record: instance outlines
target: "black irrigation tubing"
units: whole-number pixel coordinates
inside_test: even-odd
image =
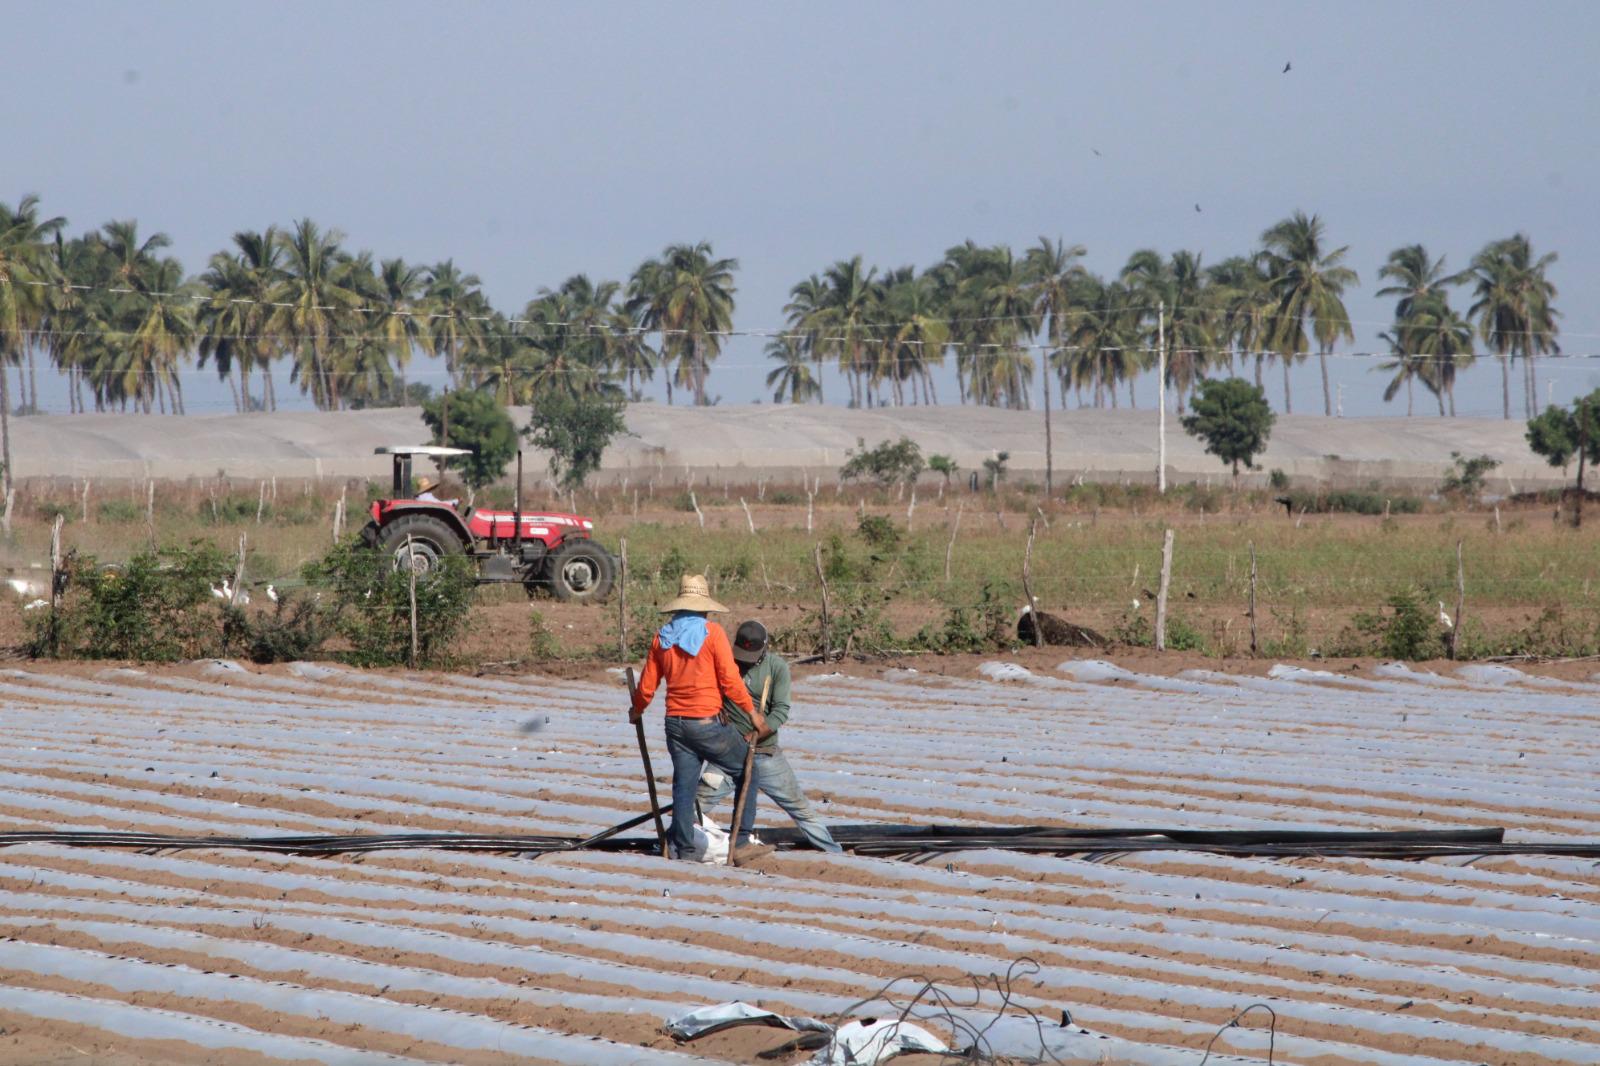
[[[923,861],[973,850],[1003,850],[1061,855],[1110,856],[1136,852],[1177,851],[1259,858],[1335,857],[1413,860],[1449,856],[1537,855],[1600,858],[1600,841],[1505,841],[1503,828],[1386,832],[1298,831],[1199,831],[1176,829],[1082,829],[1048,826],[989,826],[845,825],[832,830],[844,850],[865,856]],[[56,830],[0,832],[0,847],[35,844],[159,851],[221,849],[311,855],[353,854],[396,849],[431,849],[538,854],[587,850],[654,853],[656,839],[616,836],[650,819],[647,813],[587,838],[547,835],[431,833],[248,837]],[[784,849],[804,849],[807,845],[797,829],[767,830],[766,840]]]

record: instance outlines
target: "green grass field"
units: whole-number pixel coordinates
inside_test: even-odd
[[[1183,646],[1219,656],[1247,651],[1251,544],[1256,549],[1259,645],[1280,655],[1359,650],[1358,616],[1384,616],[1394,595],[1409,595],[1436,617],[1439,599],[1456,614],[1456,551],[1460,542],[1467,593],[1462,650],[1476,654],[1588,655],[1600,652],[1600,557],[1593,525],[1578,530],[1552,519],[1553,506],[1530,505],[1501,512],[1426,502],[1417,514],[1287,514],[1269,495],[1186,489],[1158,498],[1148,490],[1078,488],[1045,505],[1037,492],[929,494],[926,487],[908,522],[909,498],[894,492],[825,489],[816,496],[809,533],[806,497],[793,491],[733,486],[696,491],[705,528],[680,489],[644,497],[605,489],[576,498],[577,509],[596,518],[598,537],[615,551],[626,540],[632,602],[637,612],[660,600],[684,571],[706,571],[725,603],[762,606],[796,626],[821,603],[815,556],[820,549],[836,616],[855,610],[863,624],[874,625],[902,646],[958,609],[989,625],[1012,621],[1024,602],[1021,579],[1030,526],[1035,530],[1030,583],[1041,608],[1135,643],[1148,639],[1165,529],[1176,531],[1170,607]],[[121,561],[144,546],[207,540],[230,552],[246,536],[250,582],[294,587],[302,565],[329,550],[338,488],[283,484],[263,505],[259,487],[195,484],[158,486],[152,524],[147,524],[143,486],[91,490],[87,522],[76,491],[23,489],[3,561],[17,571],[48,558],[49,521],[64,513],[66,546],[107,561]],[[614,612],[589,608],[562,635],[562,648],[575,653],[614,642]],[[368,486],[346,488],[347,536],[364,524]],[[525,601],[520,588],[484,588],[478,601],[501,612]],[[863,515],[875,520],[875,542],[861,532]],[[740,493],[757,528],[751,535]],[[562,609],[536,603],[543,615]]]

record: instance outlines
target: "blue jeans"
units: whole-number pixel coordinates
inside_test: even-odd
[[[743,766],[748,746],[741,735],[732,727],[713,718],[701,719],[667,716],[665,730],[668,750],[673,766],[673,814],[668,834],[674,859],[686,857],[694,852],[693,828],[695,824],[694,803],[695,793],[705,764],[709,762],[736,784],[743,778]],[[738,846],[747,843],[755,820],[756,798],[752,795],[747,802],[737,841]]]
[[[823,822],[818,818],[803,793],[792,769],[781,749],[776,747],[771,753],[758,751],[755,763],[755,776],[758,789],[788,814],[807,839],[819,850],[838,853],[842,851]],[[720,784],[713,785],[702,780],[698,788],[697,797],[703,809],[709,810],[719,801],[734,791],[736,786],[731,777],[724,776]]]

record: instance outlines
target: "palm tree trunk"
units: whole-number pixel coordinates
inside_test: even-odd
[[[1255,383],[1258,388],[1264,390],[1263,377],[1263,372],[1264,356],[1258,353],[1255,357]]]
[[[1526,331],[1525,354],[1527,383],[1526,400],[1525,404],[1527,416],[1530,420],[1535,416],[1537,407],[1537,383],[1533,337],[1531,327]]]
[[[234,404],[235,404],[236,413],[243,413],[244,409],[241,403],[240,393],[235,378],[235,368],[230,368],[227,379]]]
[[[6,367],[0,361],[0,462],[3,462],[3,469],[0,474],[4,478],[0,485],[8,492],[13,482],[13,473],[9,435],[10,399],[9,379]]]
[[[1319,347],[1319,357],[1325,404],[1325,415],[1331,417],[1333,413],[1327,361],[1327,352],[1324,347]]]
[[[1414,410],[1413,374],[1407,373],[1405,379],[1408,405],[1407,412],[1407,417],[1413,417]]]
[[[1290,380],[1290,370],[1292,358],[1288,352],[1282,356],[1285,396],[1285,413],[1292,413],[1292,406]]]
[[[31,411],[35,413],[39,411],[34,345],[30,343],[27,347],[27,359],[29,390],[29,406]]]
[[[1509,380],[1509,353],[1501,353],[1500,358],[1502,373],[1503,399],[1503,416],[1505,420],[1510,420]]]
[[[1041,371],[1045,429],[1045,494],[1048,499],[1051,494],[1053,470],[1053,441],[1050,415],[1049,362],[1048,355],[1042,359]]]

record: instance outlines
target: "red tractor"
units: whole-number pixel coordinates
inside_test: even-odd
[[[475,561],[481,583],[518,582],[531,593],[546,588],[558,601],[603,602],[612,588],[616,567],[612,555],[591,537],[593,522],[579,515],[549,512],[524,512],[521,505],[521,457],[519,452],[517,500],[510,512],[471,507],[462,514],[454,501],[412,498],[412,457],[420,456],[436,460],[470,453],[462,449],[433,446],[387,446],[375,450],[393,457],[393,497],[373,502],[370,522],[361,530],[366,545],[393,554],[396,568],[406,567],[409,541],[409,562],[420,576],[433,570],[446,555],[467,555]]]

